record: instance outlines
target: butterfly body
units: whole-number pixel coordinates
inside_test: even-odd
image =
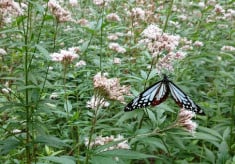
[[[164,78],[156,83],[147,88],[146,90],[141,93],[129,103],[127,105],[124,110],[125,111],[131,111],[140,108],[146,107],[151,105],[154,106],[158,105],[166,100],[170,92],[175,102],[182,108],[195,112],[195,113],[204,114],[204,113],[199,106],[192,101],[182,90],[171,81],[168,79],[166,75],[164,75]]]

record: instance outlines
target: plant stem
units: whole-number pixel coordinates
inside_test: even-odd
[[[30,124],[30,120],[31,114],[29,104],[29,89],[27,87],[29,83],[28,75],[29,71],[28,66],[29,52],[28,47],[28,43],[30,24],[30,12],[31,6],[29,2],[27,13],[28,17],[26,27],[24,31],[24,44],[25,56],[24,61],[25,85],[25,102],[26,118],[26,141],[25,145],[26,151],[26,163],[29,164],[31,163],[31,159],[30,144],[30,130],[29,126]]]
[[[101,18],[102,24],[101,22],[100,36],[100,70],[102,73],[102,58],[103,50],[102,52],[103,46],[103,20],[104,12],[103,14],[104,10],[104,5],[103,5],[101,13]],[[99,20],[98,23],[99,25]]]
[[[87,151],[85,164],[88,164],[90,156],[89,154],[92,138],[95,128],[97,119],[98,111],[100,107],[100,105],[102,101],[102,98],[98,95],[100,94],[95,94],[95,99],[94,103],[96,103],[98,98],[98,100],[99,100],[97,104],[98,104],[94,112],[94,119],[93,117],[92,122],[91,129],[89,133],[89,138],[87,147]]]
[[[170,7],[169,7],[167,16],[165,22],[163,30],[163,32],[165,32],[167,27],[168,22],[170,15],[171,15],[174,2],[174,0],[171,0]]]
[[[63,72],[63,84],[64,94],[65,106],[65,110],[67,114],[67,121],[69,118],[68,103],[68,99],[66,87],[66,80],[67,68],[69,64],[66,60],[63,64],[63,69],[64,67]]]

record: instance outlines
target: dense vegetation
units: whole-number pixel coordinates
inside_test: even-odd
[[[172,0],[168,1],[138,0],[121,1],[109,0],[75,0],[65,1],[59,0],[19,1],[5,0],[0,2],[0,90],[0,163],[92,163],[96,164],[129,163],[207,163],[230,164],[235,163],[235,19],[235,4],[233,0],[182,1]],[[123,112],[124,107],[127,103],[150,85],[162,79],[164,73],[202,108],[206,115],[186,118],[179,114],[180,109],[170,97],[158,106],[139,109],[129,112]],[[182,123],[182,119],[187,119],[186,123]]]

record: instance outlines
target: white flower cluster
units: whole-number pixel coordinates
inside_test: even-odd
[[[121,135],[117,135],[116,139],[113,135],[110,136],[103,137],[101,136],[97,136],[94,141],[93,140],[90,144],[90,147],[93,147],[107,144],[111,142],[120,141],[124,139],[125,138]],[[125,141],[120,142],[115,145],[109,147],[103,150],[104,151],[108,150],[121,149],[130,149],[130,147],[127,142],[127,140],[123,140]],[[89,141],[87,137],[85,140],[85,145],[88,146]]]
[[[88,101],[87,102],[86,108],[87,106],[87,108],[91,108],[91,109],[95,110],[99,107],[108,107],[109,106],[109,102],[105,101],[104,98],[101,98],[97,96],[92,96],[90,100]]]

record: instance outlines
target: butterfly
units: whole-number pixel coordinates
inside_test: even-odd
[[[205,114],[202,109],[189,98],[182,90],[171,81],[170,81],[166,75],[164,75],[164,78],[149,87],[144,91],[141,93],[129,103],[127,105],[124,109],[124,111],[131,111],[136,109],[145,107],[150,106],[154,106],[158,105],[166,100],[170,92],[174,100],[180,107],[194,112],[200,114],[204,115]]]

